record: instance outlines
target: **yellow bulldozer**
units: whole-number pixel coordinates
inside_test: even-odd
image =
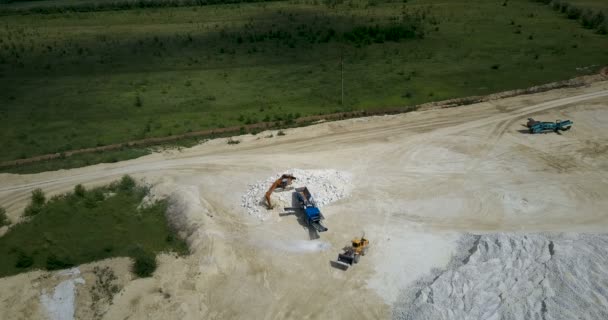
[[[359,262],[361,256],[365,255],[369,247],[369,243],[368,239],[366,239],[364,234],[359,238],[354,238],[351,242],[351,246],[343,247],[343,252],[338,255],[337,261],[333,261],[333,265],[341,269],[346,270],[351,266]]]

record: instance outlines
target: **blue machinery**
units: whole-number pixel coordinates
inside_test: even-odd
[[[321,212],[317,206],[315,201],[312,195],[306,187],[303,187],[295,189],[298,201],[301,207],[305,213],[309,225],[314,228],[318,232],[324,232],[328,230],[326,227],[321,224],[321,222],[324,218]]]
[[[555,122],[545,122],[537,121],[529,117],[526,126],[528,127],[531,134],[542,133],[548,131],[552,131],[557,133],[559,131],[566,131],[570,129],[573,124],[573,122],[569,120],[562,121],[558,120]]]

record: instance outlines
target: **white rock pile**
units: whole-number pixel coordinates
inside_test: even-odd
[[[268,178],[249,185],[247,192],[242,197],[242,205],[248,213],[262,220],[265,220],[272,216],[276,216],[276,212],[283,212],[285,207],[294,207],[293,196],[294,188],[306,186],[312,194],[318,206],[321,207],[346,197],[349,196],[352,188],[351,179],[351,174],[346,172],[328,169],[318,170],[291,169],[276,174]],[[272,194],[271,198],[275,207],[273,210],[267,210],[264,198],[264,195],[273,182],[285,173],[289,173],[294,175],[297,179],[291,185],[289,190],[283,191],[279,189]]]
[[[608,319],[608,244],[608,234],[526,234],[500,233],[465,237],[462,247],[445,270],[435,270],[428,278],[405,290],[402,298],[396,303],[393,318],[397,320],[456,319],[557,319],[561,320],[578,319]]]

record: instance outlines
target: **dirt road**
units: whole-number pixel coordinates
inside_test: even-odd
[[[228,145],[223,138],[190,149],[160,153],[125,162],[23,176],[0,174],[0,204],[8,209],[9,216],[15,221],[28,201],[31,189],[40,187],[49,194],[66,192],[79,183],[89,186],[105,183],[127,173],[154,185],[154,194],[173,197],[173,214],[178,216],[194,251],[186,258],[163,256],[161,266],[152,279],[124,281],[124,287],[104,313],[105,319],[217,319],[388,318],[400,291],[434,268],[445,268],[462,233],[565,231],[578,232],[608,232],[608,82],[599,82],[583,88],[570,88],[449,109],[340,121],[287,130],[285,136],[266,137],[267,133],[241,137],[239,145]],[[248,185],[291,168],[334,169],[352,174],[353,191],[350,197],[323,208],[329,230],[311,244],[308,232],[292,217],[275,217],[263,222],[250,215],[239,205]],[[0,308],[15,318],[41,317],[46,312],[39,302],[41,287],[57,285],[38,272],[8,278],[0,279]],[[329,267],[340,248],[363,229],[373,244],[369,255],[346,273]],[[564,118],[574,121],[573,129],[562,134],[529,135],[524,125],[528,116],[547,121]],[[76,318],[91,318],[89,295],[83,294],[91,284],[77,285]],[[108,263],[122,271],[129,261],[119,259]],[[80,267],[84,275],[93,266]]]

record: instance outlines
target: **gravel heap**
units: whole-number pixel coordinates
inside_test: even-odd
[[[437,270],[426,279],[405,290],[401,299],[395,306],[394,319],[404,320],[409,319],[551,319],[608,319],[608,249],[608,235],[580,234],[492,234],[488,235],[467,236],[463,243],[468,242],[468,246],[463,245],[446,270]]]
[[[265,220],[277,214],[284,211],[284,207],[291,207],[296,206],[293,196],[294,188],[307,186],[312,194],[318,206],[321,207],[346,197],[349,195],[352,187],[351,182],[351,175],[348,173],[330,169],[318,170],[291,169],[284,172],[278,173],[268,178],[249,185],[247,191],[242,197],[242,207],[246,208],[248,213],[262,220]],[[292,184],[288,190],[284,191],[280,190],[273,193],[271,198],[275,207],[273,210],[268,210],[265,205],[264,195],[273,182],[285,173],[289,173],[294,175],[297,179]]]

